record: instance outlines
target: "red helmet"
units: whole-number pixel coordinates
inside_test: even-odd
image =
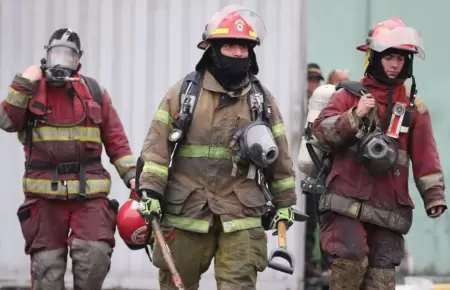
[[[208,41],[212,39],[240,39],[252,41],[255,45],[259,45],[263,42],[266,33],[264,24],[257,14],[247,9],[242,6],[233,4],[225,7],[216,13],[213,16],[207,25],[203,34],[202,41],[198,44],[198,48],[202,49],[206,49],[209,45]]]
[[[120,236],[124,241],[130,248],[136,249],[136,247],[145,247],[149,242],[151,233],[149,225],[145,221],[138,211],[137,209],[139,204],[138,200],[130,198],[121,206],[118,212],[116,220],[118,231]]]
[[[357,47],[358,50],[366,52],[369,49],[379,52],[381,52],[389,48],[395,48],[412,52],[416,54],[421,58],[424,59],[423,41],[420,32],[412,28],[406,26],[400,18],[391,18],[387,20],[377,24],[369,32],[369,34],[365,44]]]

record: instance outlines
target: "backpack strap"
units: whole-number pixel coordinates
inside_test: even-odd
[[[195,71],[190,73],[185,77],[181,86],[179,95],[180,109],[176,118],[173,118],[172,125],[173,128],[169,134],[168,139],[173,144],[173,148],[170,159],[169,168],[169,177],[170,179],[173,162],[175,154],[188,132],[190,127],[201,90],[203,82],[204,71]]]
[[[92,96],[93,100],[101,106],[103,105],[103,95],[105,90],[104,89],[100,87],[99,83],[93,78],[82,75],[81,76],[82,78],[86,84]]]
[[[269,122],[271,114],[271,106],[267,100],[267,93],[265,89],[260,82],[256,77],[252,75],[250,79],[251,83],[251,89],[248,95],[248,103],[251,114],[253,121],[259,119],[264,121]],[[255,104],[257,106],[262,106],[259,108],[255,108]],[[255,110],[258,110],[256,117],[255,115]]]
[[[182,106],[189,94],[192,103],[190,113],[193,114],[199,97],[203,82],[204,71],[193,71],[186,76],[180,89],[180,93],[179,97],[180,99],[180,111],[181,113]]]
[[[357,81],[345,81],[343,82],[342,82],[336,86],[336,91],[343,88],[344,89],[348,91],[354,95],[358,97],[361,97],[362,95],[370,93],[370,91],[364,85]]]

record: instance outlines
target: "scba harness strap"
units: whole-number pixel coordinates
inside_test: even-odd
[[[101,164],[101,157],[97,157],[83,162],[74,162],[55,164],[40,164],[32,162],[31,157],[32,159],[33,137],[33,128],[35,127],[38,120],[34,114],[29,111],[27,111],[28,116],[25,139],[28,149],[28,155],[25,164],[25,169],[48,170],[53,170],[52,179],[52,190],[57,190],[58,182],[58,174],[78,173],[80,177],[80,191],[77,197],[78,200],[84,200],[86,193],[86,186],[85,167],[90,165]],[[94,78],[81,75],[82,79],[86,85],[94,101],[101,106],[103,105],[103,98],[104,90]]]
[[[188,132],[191,124],[203,83],[204,71],[193,71],[186,76],[181,87],[179,96],[180,100],[180,112],[174,115],[172,124],[173,128],[169,135],[169,141],[173,143],[173,148],[170,159],[169,166],[169,177],[170,177],[173,164],[173,160],[176,153],[184,138]],[[259,120],[268,121],[271,115],[271,107],[268,103],[265,91],[260,82],[253,74],[250,78],[251,91],[248,94],[248,102],[253,122],[254,121]]]

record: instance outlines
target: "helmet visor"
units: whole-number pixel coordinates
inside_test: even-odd
[[[425,55],[422,36],[419,31],[409,27],[400,27],[390,30],[386,29],[386,30],[369,39],[369,43],[368,46],[375,51],[381,52],[389,48],[397,48],[409,50],[416,52],[418,57],[424,60],[425,59]]]
[[[224,34],[224,38],[228,34],[233,34],[229,29],[233,29],[237,32],[242,32],[248,30],[248,38],[257,41],[260,45],[264,40],[266,35],[266,31],[264,23],[260,17],[254,12],[242,6],[233,4],[223,8],[214,14],[207,26],[205,34],[206,38],[208,38],[214,35]],[[223,27],[225,22],[231,24]],[[248,28],[244,27],[248,25]]]

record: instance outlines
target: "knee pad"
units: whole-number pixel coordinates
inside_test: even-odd
[[[64,276],[66,271],[67,257],[67,249],[56,249],[58,250],[42,251],[32,254],[31,261],[31,270],[32,290],[39,290],[50,289],[57,290],[64,290]]]
[[[110,268],[110,262],[113,249],[108,243],[99,241],[87,241],[76,239],[72,242],[70,255],[73,261],[73,267],[74,284],[76,289],[101,289],[102,284],[108,273]]]
[[[349,289],[360,289],[368,266],[368,260],[366,256],[361,260],[350,260],[338,258],[333,258],[331,266],[330,289],[340,290]]]

